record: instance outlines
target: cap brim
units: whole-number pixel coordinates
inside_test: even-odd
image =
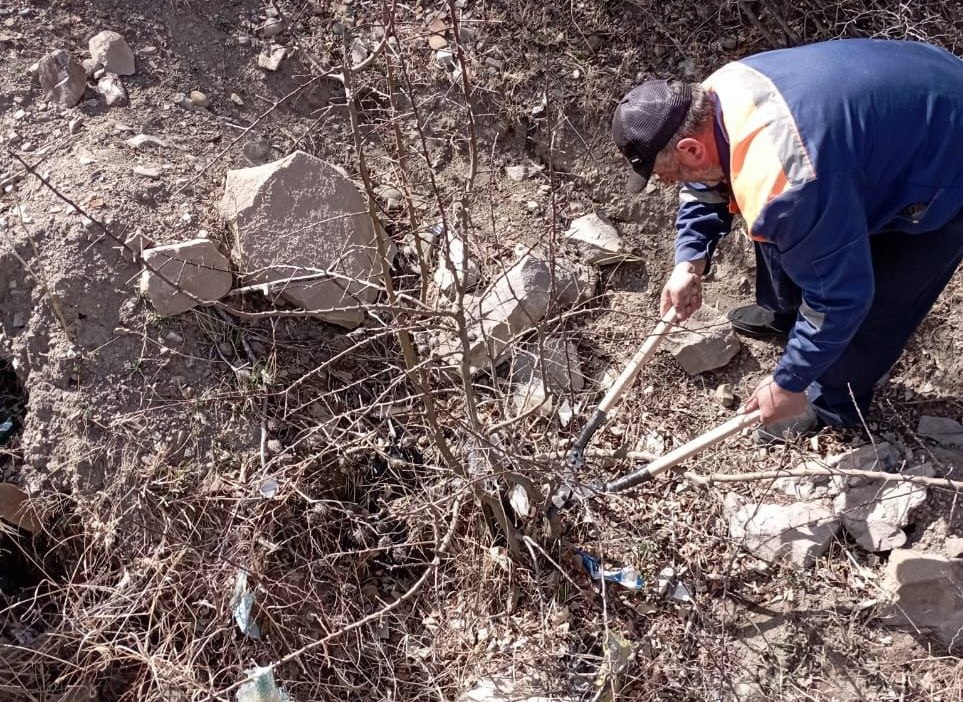
[[[641,192],[647,186],[648,179],[641,176],[633,171],[629,175],[626,185],[626,192],[633,194]]]
[[[649,163],[642,163],[636,162],[632,164],[633,169],[630,173],[626,186],[627,192],[633,194],[640,192],[646,187],[651,176],[654,165],[654,160]]]

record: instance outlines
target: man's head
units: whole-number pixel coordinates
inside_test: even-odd
[[[612,124],[613,137],[619,149],[629,160],[634,172],[629,181],[628,188],[631,193],[642,189],[653,174],[668,182],[689,181],[712,183],[722,180],[724,175],[719,163],[712,126],[712,113],[711,102],[701,85],[662,80],[652,80],[635,87],[624,96],[616,108]]]

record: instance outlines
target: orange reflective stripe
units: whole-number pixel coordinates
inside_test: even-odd
[[[730,140],[730,179],[734,198],[753,239],[762,239],[751,234],[756,219],[771,200],[791,188],[815,178],[815,171],[798,131],[793,117],[785,101],[767,77],[740,63],[730,63],[712,74],[702,85],[714,92],[721,106],[722,118]]]

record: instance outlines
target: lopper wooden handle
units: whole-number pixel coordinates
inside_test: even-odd
[[[740,414],[735,417],[651,462],[641,469],[605,484],[605,492],[617,492],[628,489],[653,478],[697,453],[748,427],[756,425],[760,421],[761,413],[760,409],[746,414]]]

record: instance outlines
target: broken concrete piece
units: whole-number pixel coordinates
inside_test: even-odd
[[[556,307],[569,307],[585,296],[593,294],[587,288],[595,283],[576,266],[559,261],[552,263],[528,253],[518,260],[479,297],[465,303],[465,310],[470,320],[469,335],[470,340],[469,359],[473,372],[500,360],[517,337],[531,330]],[[444,356],[451,356],[454,363],[460,363],[462,348],[457,338],[452,337],[439,344],[439,353]]]
[[[288,157],[259,166],[229,171],[219,210],[234,232],[234,254],[245,274],[246,282],[256,284],[288,280],[293,277],[321,274],[316,280],[275,285],[268,294],[273,298],[278,295],[288,302],[311,312],[320,319],[349,328],[357,327],[363,320],[365,307],[376,299],[381,288],[381,265],[378,252],[378,235],[368,214],[365,198],[339,168],[301,151],[296,151]],[[395,253],[392,246],[386,253],[391,258]]]
[[[40,85],[44,93],[44,99],[57,104],[62,107],[67,108],[75,106],[83,97],[86,87],[86,73],[81,63],[63,50],[56,50],[44,56],[39,62],[38,75]]]
[[[729,535],[756,556],[767,561],[775,561],[784,557],[795,565],[805,568],[811,567],[819,556],[826,551],[839,529],[840,521],[829,509],[819,504],[804,502],[787,505],[768,503],[744,503],[740,497],[730,492],[725,499],[725,507],[729,517]]]
[[[480,278],[480,269],[477,263],[469,256],[463,239],[455,233],[446,232],[442,239],[442,247],[439,253],[439,262],[434,274],[434,280],[436,284],[443,293],[450,296],[457,292],[459,283],[465,291],[473,289],[478,283]]]
[[[97,86],[98,91],[104,95],[106,103],[108,107],[123,107],[129,104],[128,94],[118,75],[113,73],[105,73],[99,80]]]
[[[887,551],[901,547],[906,541],[906,535],[901,529],[909,524],[911,512],[926,500],[927,490],[925,486],[905,482],[887,483],[856,477],[848,477],[844,489],[834,500],[834,510],[842,519],[844,527],[860,546],[870,552]],[[931,476],[934,471],[926,464],[904,470],[903,474]]]
[[[271,45],[263,48],[258,57],[257,62],[259,67],[266,70],[274,72],[278,71],[282,62],[286,55],[286,48],[275,45]]]
[[[933,634],[953,651],[963,647],[963,560],[957,560],[910,549],[897,549],[891,554],[884,570],[883,586],[891,595],[891,609],[880,618],[883,623],[893,626],[907,626]]]
[[[963,448],[963,424],[949,418],[924,415],[920,417],[917,433],[935,441],[938,445],[951,448]]]
[[[786,476],[775,479],[772,485],[773,489],[798,500],[810,500],[827,497],[833,497],[839,493],[843,484],[842,476],[825,475],[801,476]],[[796,466],[796,468],[825,470],[828,466],[820,461],[806,460]]]
[[[104,67],[107,72],[119,75],[133,75],[135,71],[135,58],[132,50],[122,35],[112,31],[103,31],[90,38],[88,46],[91,57]]]
[[[567,239],[578,242],[585,253],[587,262],[592,265],[604,265],[620,262],[633,257],[627,252],[626,247],[617,230],[611,222],[594,212],[578,218],[574,220],[565,235]]]
[[[581,371],[577,349],[573,343],[563,337],[555,336],[546,336],[540,345],[536,343],[528,344],[516,356],[513,363],[512,379],[515,384],[514,401],[516,411],[521,415],[535,410],[545,416],[549,416],[553,413],[555,395],[581,391],[585,385],[585,378]]]
[[[141,290],[148,298],[159,314],[166,316],[176,315],[205,302],[214,302],[224,296],[231,288],[233,280],[228,260],[210,239],[195,239],[182,243],[162,246],[144,250],[142,255],[148,267],[142,274],[140,286]],[[182,290],[192,294],[195,299],[172,287],[154,271],[158,272]]]
[[[664,342],[666,347],[688,374],[693,376],[706,371],[717,369],[728,364],[741,348],[741,344],[735,335],[726,317],[713,307],[703,306],[691,317],[682,324],[683,330],[676,327],[670,332]]]
[[[845,453],[827,457],[826,464],[831,467],[846,470],[881,470],[890,472],[898,470],[902,463],[902,455],[897,449],[887,442],[876,444],[867,444]]]

